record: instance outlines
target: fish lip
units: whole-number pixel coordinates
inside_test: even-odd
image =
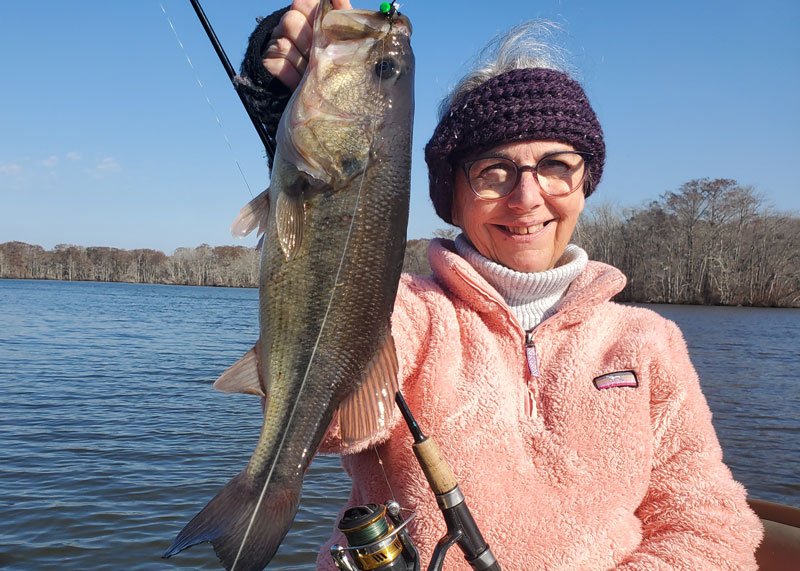
[[[378,35],[384,36],[397,35],[410,37],[413,32],[412,24],[408,16],[398,11],[389,19],[383,14],[379,14],[375,10],[361,9],[357,9],[341,10],[340,12],[345,13],[350,17],[375,30]]]

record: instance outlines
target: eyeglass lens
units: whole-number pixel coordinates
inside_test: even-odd
[[[585,162],[583,156],[575,152],[561,152],[545,156],[534,166],[519,166],[513,160],[503,157],[487,157],[478,159],[467,164],[469,183],[478,196],[489,199],[502,197],[512,192],[519,181],[522,171],[529,170],[534,172],[538,182],[544,192],[555,196],[568,194],[582,184],[585,174]]]

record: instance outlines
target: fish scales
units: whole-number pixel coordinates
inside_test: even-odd
[[[222,564],[229,569],[263,569],[269,562],[292,523],[299,503],[303,477],[338,407],[348,409],[339,419],[345,440],[363,438],[386,422],[396,384],[396,358],[389,328],[404,252],[410,181],[411,127],[413,116],[413,55],[409,46],[410,24],[404,16],[360,10],[331,11],[329,0],[323,0],[315,20],[313,45],[307,70],[279,125],[276,155],[269,189],[244,208],[240,217],[246,233],[257,225],[264,230],[260,275],[260,342],[231,369],[236,391],[267,395],[261,435],[249,463],[180,533],[164,556],[168,557],[203,540],[211,542]],[[222,389],[227,370],[214,386]],[[241,381],[251,372],[257,379]]]
[[[369,169],[360,197],[353,192],[314,197],[307,206],[306,216],[314,235],[305,234],[301,251],[290,261],[286,260],[276,238],[265,240],[264,261],[261,267],[261,287],[270,289],[271,295],[262,299],[260,312],[267,317],[262,323],[262,362],[267,363],[271,380],[270,395],[265,412],[265,438],[271,438],[288,423],[291,411],[287,403],[304,402],[292,420],[292,426],[317,425],[320,433],[301,436],[297,430],[289,429],[291,449],[307,450],[320,439],[330,421],[328,416],[311,420],[322,409],[332,414],[331,407],[307,406],[341,399],[353,378],[358,378],[385,335],[402,264],[402,238],[407,218],[407,202],[391,194],[399,192],[395,171],[408,172],[392,162],[385,161]],[[304,384],[300,386],[293,380],[304,377],[313,352],[314,363]],[[292,304],[297,297],[308,298],[307,304]],[[272,457],[266,455],[252,459],[271,463]],[[294,345],[284,342],[287,336],[298,341]]]

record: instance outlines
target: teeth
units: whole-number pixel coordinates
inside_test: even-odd
[[[537,224],[537,225],[526,227],[512,227],[506,226],[505,229],[510,232],[516,234],[524,235],[533,233],[543,228],[545,224]]]

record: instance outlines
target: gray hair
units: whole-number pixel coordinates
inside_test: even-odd
[[[514,69],[535,68],[543,68],[556,70],[573,76],[573,68],[568,62],[569,56],[567,51],[557,45],[555,37],[563,31],[559,25],[553,22],[541,20],[533,20],[518,25],[494,37],[478,55],[472,67],[442,100],[439,106],[438,115],[439,121],[447,113],[452,103],[471,90],[493,77]]]

